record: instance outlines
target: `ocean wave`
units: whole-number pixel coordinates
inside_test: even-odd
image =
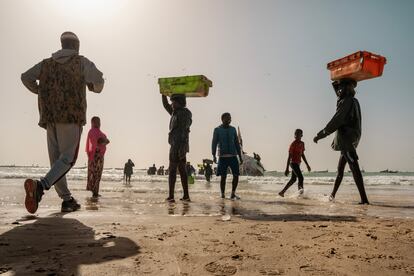
[[[0,179],[22,179],[31,178],[38,179],[44,176],[50,168],[43,167],[0,167]],[[370,186],[395,185],[414,186],[414,175],[390,175],[376,174],[374,175],[365,175],[364,178],[365,185]],[[266,176],[262,177],[242,176],[240,178],[240,184],[246,183],[253,184],[260,186],[265,186],[282,185],[286,184],[290,177],[279,176]],[[136,170],[131,179],[132,182],[159,183],[168,182],[168,176],[148,176],[144,170]],[[333,185],[336,177],[326,176],[305,175],[305,185]],[[107,168],[103,170],[102,181],[115,182],[123,182],[123,171],[117,168]],[[83,181],[87,180],[87,168],[73,168],[66,176],[68,180]],[[343,180],[343,185],[354,185],[354,179],[350,176],[345,176]],[[205,182],[204,176],[198,175],[196,177],[196,182]],[[215,183],[219,182],[219,177],[213,177],[212,182]],[[228,179],[232,179],[230,175]]]

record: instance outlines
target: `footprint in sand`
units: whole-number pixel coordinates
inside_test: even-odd
[[[237,272],[237,268],[233,266],[226,264],[219,264],[215,262],[212,262],[205,265],[205,269],[209,272],[214,274],[215,275],[225,276],[229,275],[233,275]]]
[[[263,275],[282,275],[283,273],[284,272],[277,269],[272,270],[266,269],[260,269],[259,272]]]

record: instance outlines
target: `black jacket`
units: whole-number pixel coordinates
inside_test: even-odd
[[[321,139],[327,136],[336,131],[335,137],[332,143],[332,148],[337,151],[352,151],[356,150],[360,140],[361,136],[361,111],[359,103],[357,99],[350,95],[338,100],[336,112],[330,121],[323,130],[318,133],[318,138]]]
[[[165,109],[171,116],[169,127],[169,133],[168,140],[169,144],[173,147],[184,147],[185,152],[189,152],[189,137],[190,127],[192,123],[192,114],[190,110],[186,108],[180,108],[173,111],[173,110],[166,97],[163,97],[163,104]]]

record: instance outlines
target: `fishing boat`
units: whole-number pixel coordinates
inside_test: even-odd
[[[259,155],[254,153],[253,152],[253,156],[249,155],[248,153],[244,151],[243,142],[240,129],[238,126],[238,137],[241,148],[242,154],[243,162],[240,167],[240,171],[241,175],[250,176],[264,176],[265,169],[262,163],[261,164],[261,159]]]

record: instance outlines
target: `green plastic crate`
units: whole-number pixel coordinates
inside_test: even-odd
[[[206,77],[202,75],[197,75],[193,76],[185,76],[177,77],[159,78],[158,83],[160,87],[160,93],[167,96],[170,96],[174,94],[183,94],[189,97],[206,97],[209,92],[209,88],[212,87],[212,82]]]

